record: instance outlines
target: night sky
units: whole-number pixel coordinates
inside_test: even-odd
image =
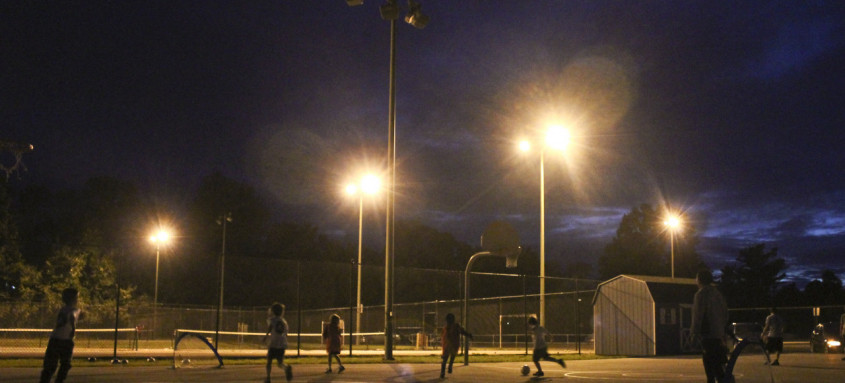
[[[520,138],[540,140],[547,124],[558,123],[570,128],[573,141],[565,153],[545,152],[547,256],[564,264],[580,259],[595,262],[625,213],[640,204],[669,205],[685,212],[702,239],[697,249],[714,269],[732,261],[740,248],[762,242],[777,248],[789,265],[789,279],[802,283],[830,268],[845,280],[845,131],[845,3],[838,1],[475,1],[419,0],[431,23],[422,30],[397,22],[397,219],[414,218],[474,245],[487,223],[503,218],[517,228],[525,245],[537,248],[539,241],[539,153],[523,154],[515,146]],[[368,167],[384,173],[387,147],[389,23],[378,17],[381,1],[369,0],[362,6],[349,8],[344,0],[280,1],[88,1],[66,2],[3,1],[0,5],[0,138],[31,143],[36,149],[23,158],[28,170],[12,177],[15,182],[77,188],[91,176],[114,176],[135,182],[152,202],[164,195],[182,195],[186,202],[200,179],[214,171],[255,186],[283,219],[315,223],[327,234],[353,238],[357,233],[357,203],[342,195],[342,187]],[[367,202],[365,230],[375,249],[384,241],[384,198]]]

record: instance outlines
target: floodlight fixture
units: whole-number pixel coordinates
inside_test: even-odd
[[[346,0],[348,6],[358,6],[363,4],[363,0]]]
[[[382,5],[380,8],[380,14],[383,20],[395,20],[399,18],[399,8],[395,2],[395,0],[388,0],[386,4]]]
[[[527,140],[523,140],[519,142],[518,146],[520,151],[525,152],[526,152],[530,151],[531,147],[531,143]]]
[[[413,0],[409,0],[408,5],[409,9],[408,13],[405,17],[405,21],[416,28],[421,29],[427,25],[429,21],[429,17],[425,15],[421,12],[421,5]]]

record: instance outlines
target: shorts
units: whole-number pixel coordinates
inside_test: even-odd
[[[268,364],[272,362],[273,359],[276,359],[279,363],[283,362],[286,350],[285,348],[268,348],[268,352],[267,357]]]
[[[768,353],[777,352],[783,352],[783,337],[768,337],[766,344],[766,349]]]
[[[542,348],[534,349],[533,356],[533,361],[536,362],[542,359],[549,358],[550,356],[549,352],[548,354],[548,349],[549,348],[546,347]]]

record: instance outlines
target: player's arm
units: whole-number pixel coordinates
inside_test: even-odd
[[[702,318],[704,311],[702,305],[701,294],[697,293],[694,297],[690,330],[690,341],[693,341],[698,335],[701,329]]]
[[[472,340],[473,339],[473,335],[465,330],[462,326],[458,325],[459,332],[463,335],[467,337]]]

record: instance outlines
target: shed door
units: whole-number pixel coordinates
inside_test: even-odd
[[[681,352],[692,352],[701,350],[697,340],[694,345],[689,342],[691,330],[692,310],[692,304],[680,304],[679,326],[680,336],[680,348]]]

